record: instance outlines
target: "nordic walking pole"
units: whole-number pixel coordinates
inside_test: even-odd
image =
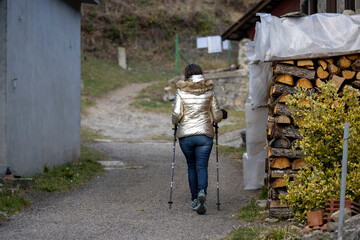
[[[171,209],[173,201],[172,203],[172,199],[173,183],[174,172],[175,160],[175,153],[176,143],[176,139],[177,125],[175,125],[173,129],[174,131],[173,149],[173,155],[172,164],[171,175],[170,192],[170,199],[168,203],[169,203],[169,209]]]
[[[219,188],[219,170],[218,153],[218,128],[219,128],[217,123],[213,123],[213,127],[215,128],[215,132],[216,146],[216,160],[217,178],[217,201],[216,206],[217,204],[217,209],[220,210],[220,205]],[[221,109],[223,116],[223,120],[227,119],[227,111],[225,109]]]
[[[218,154],[218,127],[217,123],[214,123],[213,125],[215,129],[216,148],[216,161],[217,177],[217,201],[216,206],[217,204],[217,209],[220,210],[220,205],[219,188],[219,171]]]

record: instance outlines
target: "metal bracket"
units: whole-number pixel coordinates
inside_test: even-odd
[[[17,78],[13,78],[12,80],[11,78],[12,85],[13,83],[13,88],[16,89],[16,84]]]

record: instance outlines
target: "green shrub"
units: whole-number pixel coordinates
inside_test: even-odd
[[[297,93],[289,98],[288,105],[290,107],[295,124],[299,126],[303,139],[296,142],[296,147],[301,149],[304,154],[304,160],[308,163],[308,167],[299,171],[299,174],[294,177],[292,182],[289,177],[286,177],[288,192],[288,196],[282,196],[281,200],[287,203],[294,212],[295,216],[302,221],[306,219],[305,215],[308,211],[325,208],[326,200],[340,197],[341,164],[342,158],[343,142],[344,122],[350,122],[350,133],[348,143],[348,170],[346,198],[357,201],[360,200],[360,128],[360,107],[359,100],[360,94],[358,90],[348,86],[345,87],[341,96],[337,92],[337,88],[331,83],[324,84],[319,93],[310,92],[299,88]]]

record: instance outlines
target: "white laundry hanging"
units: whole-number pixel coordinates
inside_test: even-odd
[[[208,45],[208,53],[214,53],[221,52],[222,50],[222,41],[221,36],[209,36],[207,37]]]

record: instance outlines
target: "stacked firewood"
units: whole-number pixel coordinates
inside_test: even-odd
[[[302,137],[297,127],[293,124],[293,120],[289,109],[286,105],[287,95],[296,93],[295,85],[307,89],[313,89],[317,91],[323,82],[331,81],[341,92],[345,85],[350,85],[360,90],[360,55],[348,55],[328,58],[300,60],[292,60],[276,62],[272,62],[272,77],[268,104],[269,108],[269,113],[267,125],[267,137],[268,155],[266,161],[267,178],[269,198],[269,211],[271,217],[286,217],[291,215],[291,210],[287,208],[287,205],[281,203],[279,199],[280,194],[287,194],[285,185],[284,176],[286,174],[290,177],[296,175],[298,170],[306,166],[306,163],[302,157],[301,151],[294,151],[292,148],[297,140]],[[307,104],[304,98],[304,104]]]

